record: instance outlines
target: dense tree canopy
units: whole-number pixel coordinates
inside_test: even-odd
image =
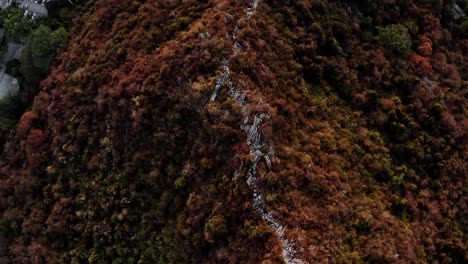
[[[60,50],[32,105],[21,118],[0,159],[0,263],[281,263],[285,260],[284,245],[291,246],[295,258],[314,263],[466,263],[468,259],[466,226],[467,80],[467,40],[458,33],[464,20],[449,13],[454,1],[337,1],[283,1],[220,1],[97,0],[86,2],[78,15],[74,16],[68,46]],[[51,24],[36,31],[27,50],[27,66],[36,71],[48,60],[49,46],[66,34],[53,37],[56,27]]]
[[[67,40],[68,36],[66,30],[62,27],[52,31],[46,26],[42,25],[32,32],[27,41],[24,53],[23,59],[23,63],[30,63],[41,71],[46,72],[51,62],[55,55],[55,52],[59,45],[63,44]],[[32,61],[27,61],[28,57],[32,59]]]
[[[5,29],[7,33],[7,36],[16,41],[20,41],[23,38],[27,37],[29,33],[33,30],[34,26],[34,21],[29,18],[24,16],[24,12],[18,8],[14,7],[2,10],[0,19],[2,20],[2,25]]]

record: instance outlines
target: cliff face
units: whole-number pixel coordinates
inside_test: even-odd
[[[100,0],[87,2],[83,14],[75,18],[68,49],[57,56],[51,75],[44,81],[31,109],[23,115],[14,134],[5,147],[0,169],[0,263],[195,263],[339,263],[376,263],[463,262],[467,260],[464,214],[466,210],[466,100],[466,53],[468,46],[463,24],[468,22],[461,12],[451,13],[452,3],[417,1],[215,1]]]

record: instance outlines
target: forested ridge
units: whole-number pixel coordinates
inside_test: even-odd
[[[331,1],[223,0],[96,0],[83,2],[70,16],[67,44],[59,49],[33,103],[23,115],[5,143],[0,162],[0,263],[464,263],[468,261],[466,228],[467,80],[468,22],[466,1],[392,0]]]

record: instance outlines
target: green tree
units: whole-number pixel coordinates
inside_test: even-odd
[[[54,31],[52,31],[48,26],[41,25],[35,30],[31,34],[29,37],[25,47],[22,60],[23,64],[30,64],[42,72],[46,72],[51,62],[55,55],[55,50],[66,41],[68,37],[68,33],[64,28],[60,28]]]
[[[32,61],[32,65],[37,68],[42,72],[46,72],[52,60],[55,55],[56,50],[59,45],[65,42],[68,36],[67,32],[64,28],[60,28],[52,32],[48,26],[40,25],[29,37],[25,49],[25,53],[30,53]]]
[[[56,52],[56,49],[65,43],[66,39],[68,38],[68,34],[65,29],[61,28],[53,31],[47,26],[41,25],[34,31],[29,36],[21,57],[21,70],[23,74],[22,84],[23,84],[21,93],[24,102],[31,101],[37,91],[40,82],[47,74],[50,64],[54,57]]]
[[[5,143],[12,128],[14,128],[20,114],[20,109],[18,101],[18,97],[17,97],[15,92],[12,92],[17,88],[12,88],[13,91],[9,93],[0,99],[0,153],[2,153],[4,144]]]
[[[10,38],[16,41],[20,41],[20,40],[28,35],[32,30],[34,26],[34,21],[31,19],[24,16],[23,11],[17,8],[9,8],[2,11],[1,17],[3,22],[3,26],[6,31],[6,35]]]
[[[391,51],[396,51],[400,54],[404,56],[408,56],[411,51],[411,37],[409,33],[407,28],[403,25],[399,24],[395,24],[382,27],[378,28],[380,38],[384,44],[387,48],[393,50]]]
[[[63,46],[68,38],[68,32],[62,26],[51,33],[52,40],[53,42],[57,47],[62,46]]]
[[[464,17],[462,21],[459,26],[460,36],[460,37],[465,38],[467,38],[468,36],[468,18]]]

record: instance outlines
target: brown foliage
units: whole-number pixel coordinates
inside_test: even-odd
[[[29,133],[29,131],[32,127],[33,123],[34,119],[35,121],[38,117],[36,113],[32,111],[28,111],[24,113],[19,122],[17,131],[20,136],[23,136]]]
[[[414,69],[415,72],[419,75],[426,76],[432,72],[432,66],[429,59],[421,56],[415,53],[413,53],[409,58],[410,64]]]
[[[98,262],[185,263],[235,262],[256,263],[275,263],[281,260],[281,247],[271,228],[252,208],[252,190],[244,183],[253,159],[240,126],[243,117],[268,112],[260,129],[261,138],[276,151],[269,170],[263,157],[257,166],[259,187],[264,195],[266,206],[280,222],[288,226],[284,235],[296,243],[299,257],[312,263],[328,262],[451,262],[466,251],[462,243],[463,179],[466,168],[463,157],[467,126],[462,76],[459,71],[462,55],[444,27],[430,9],[431,4],[407,1],[377,1],[371,6],[350,5],[348,9],[334,1],[262,1],[248,26],[243,17],[247,1],[101,1],[88,1],[74,26],[70,46],[60,54],[58,64],[44,83],[31,109],[22,116],[15,139],[10,142],[9,160],[1,163],[0,190],[0,233],[0,256],[17,263],[65,262],[84,263],[94,260]],[[406,24],[414,40],[413,53],[408,59],[387,56],[373,36],[375,27],[387,24]],[[215,102],[207,102],[221,71],[220,60],[230,58],[231,79],[245,94],[251,107],[244,107],[231,99],[225,86]],[[243,24],[236,36],[244,51],[233,55],[231,40],[225,37],[239,24]],[[433,81],[435,89],[428,89],[421,80],[426,74]]]
[[[430,57],[432,54],[432,41],[427,37],[423,35],[420,35],[418,38],[418,45],[417,49],[420,55],[424,56],[425,57]]]
[[[32,129],[29,134],[26,141],[26,151],[28,163],[30,164],[31,168],[36,168],[40,165],[47,160],[47,146],[45,143],[46,137],[43,131],[38,129]]]

